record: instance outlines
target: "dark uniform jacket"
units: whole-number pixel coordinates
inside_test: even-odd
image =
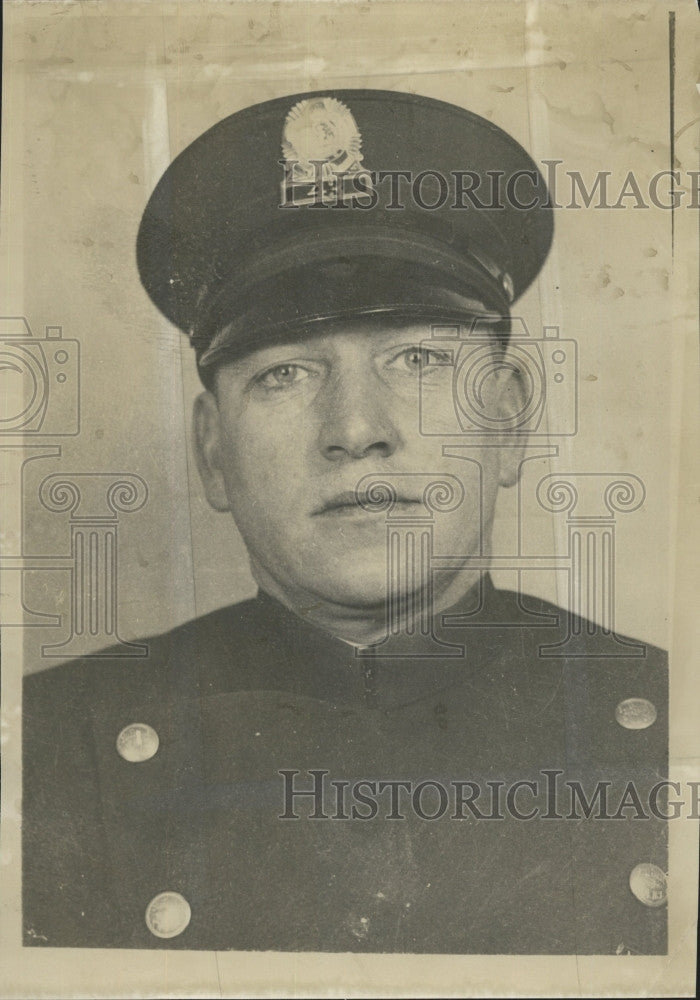
[[[455,658],[416,657],[410,641],[361,653],[311,626],[264,594],[150,639],[148,658],[86,658],[28,677],[24,697],[24,932],[29,946],[458,953],[647,954],[666,951],[666,897],[652,875],[666,872],[666,823],[649,812],[649,790],[667,774],[667,682],[665,654],[610,643],[611,656],[585,656],[569,643],[563,656],[540,655],[578,630],[583,654],[593,627],[542,601],[503,592],[486,581],[484,609],[473,624],[441,622],[437,634],[465,651]],[[363,782],[412,782],[395,793]],[[642,705],[642,722],[626,722],[625,707]],[[584,804],[567,783],[578,781],[587,798]],[[127,751],[136,731],[136,757]]]

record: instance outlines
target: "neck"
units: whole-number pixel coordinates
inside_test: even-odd
[[[342,640],[357,645],[372,645],[384,639],[387,633],[387,612],[386,599],[371,605],[353,605],[329,600],[311,592],[302,591],[291,594],[259,566],[252,565],[253,575],[261,589],[304,620]],[[435,588],[432,597],[432,615],[436,615],[458,604],[479,582],[484,573],[477,570],[454,573],[450,580],[440,588]],[[412,635],[414,631],[414,617],[408,617],[404,614],[400,621],[400,628]],[[400,597],[396,603],[416,609],[422,604],[419,600],[402,601]]]

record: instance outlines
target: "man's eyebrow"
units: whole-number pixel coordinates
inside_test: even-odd
[[[219,386],[220,376],[225,371],[231,372],[244,378],[248,377],[265,368],[279,364],[283,364],[285,360],[304,352],[306,342],[295,341],[269,345],[251,352],[247,352],[221,361],[216,367],[211,380],[211,389],[216,397]]]
[[[245,368],[253,368],[264,367],[270,364],[275,364],[278,360],[293,356],[297,356],[312,352],[314,348],[314,341],[318,341],[319,337],[314,339],[287,341],[265,345],[253,351],[246,352],[221,363],[220,368],[239,366]]]

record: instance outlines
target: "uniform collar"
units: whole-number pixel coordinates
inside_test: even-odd
[[[459,683],[472,682],[498,653],[504,635],[496,623],[499,617],[499,592],[495,590],[489,576],[485,575],[480,582],[457,603],[434,617],[432,636],[398,636],[377,644],[357,649],[308,622],[263,591],[258,593],[251,610],[261,636],[265,636],[266,656],[246,685],[262,689],[282,691],[339,704],[388,710],[430,697]],[[473,617],[476,611],[493,625],[476,629],[466,629],[451,621],[467,614]]]

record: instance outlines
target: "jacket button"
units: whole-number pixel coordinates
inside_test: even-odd
[[[140,723],[135,723],[127,726],[119,733],[116,743],[116,747],[119,754],[124,760],[131,762],[142,762],[150,759],[157,753],[159,746],[159,736],[151,726]]]
[[[151,900],[146,909],[145,920],[149,930],[156,937],[166,939],[176,937],[186,929],[191,919],[191,909],[186,899],[179,893],[167,891],[159,894]]]
[[[667,900],[667,882],[665,873],[656,865],[649,863],[642,863],[635,866],[630,874],[629,883],[631,891],[640,902],[649,907],[661,907]]]
[[[647,728],[655,722],[657,717],[657,710],[653,703],[643,698],[629,698],[620,702],[616,707],[615,714],[616,721],[623,727],[630,730],[639,730]]]

